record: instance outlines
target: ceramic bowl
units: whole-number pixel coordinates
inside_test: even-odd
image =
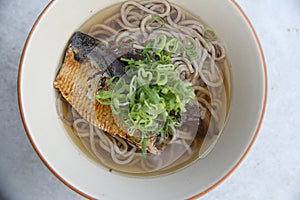
[[[266,67],[262,50],[256,34],[250,22],[245,14],[234,0],[187,0],[183,1],[171,0],[191,11],[202,18],[207,24],[213,28],[226,45],[232,66],[232,97],[231,106],[226,124],[220,138],[212,151],[204,158],[183,169],[165,176],[151,177],[131,177],[113,173],[100,167],[89,159],[78,147],[66,132],[56,112],[55,103],[56,94],[52,84],[57,73],[67,42],[71,36],[83,23],[100,10],[119,1],[116,0],[52,0],[39,16],[30,33],[25,45],[20,64],[18,85],[19,103],[23,123],[31,143],[38,154],[47,167],[63,182],[75,191],[88,198],[101,199],[121,199],[128,198],[133,199],[179,199],[196,198],[208,192],[228,177],[241,162],[253,144],[261,124],[266,104],[267,88],[267,80]]]

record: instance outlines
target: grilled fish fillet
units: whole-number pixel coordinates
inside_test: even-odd
[[[104,76],[104,74],[111,76],[121,73],[119,69],[112,67],[112,65],[116,60],[113,54],[99,41],[81,32],[76,32],[72,37],[66,50],[63,64],[54,82],[54,87],[60,91],[62,95],[77,111],[85,120],[97,127],[113,135],[118,135],[141,148],[140,142],[140,138],[136,138],[133,136],[129,136],[115,121],[111,109],[109,105],[103,105],[94,99],[101,80]],[[160,154],[161,148],[158,149],[155,144],[157,138],[154,133],[153,136],[147,140],[147,151],[154,154]]]

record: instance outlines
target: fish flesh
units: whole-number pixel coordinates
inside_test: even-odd
[[[110,105],[104,105],[98,102],[95,97],[98,89],[106,90],[111,89],[108,80],[115,75],[122,76],[125,74],[125,69],[126,63],[122,63],[119,57],[142,59],[140,53],[135,50],[130,49],[125,50],[119,49],[112,44],[108,47],[103,43],[93,37],[81,32],[75,32],[69,42],[65,52],[63,63],[54,81],[54,87],[58,89],[64,98],[86,121],[110,134],[114,136],[119,136],[125,139],[130,143],[142,149],[141,139],[142,139],[140,132],[131,136],[127,133],[127,129],[120,124],[112,112]],[[186,106],[186,112],[188,117],[183,119],[182,124],[187,127],[194,127],[198,130],[192,130],[196,133],[198,131],[206,133],[210,119],[210,116],[201,117],[199,110],[192,106]],[[173,135],[169,133],[167,137],[153,133],[148,135],[146,143],[146,150],[150,153],[155,154],[159,154],[165,149],[169,142],[173,139]]]
[[[88,122],[112,135],[117,135],[125,139],[129,142],[135,145],[141,149],[141,138],[128,135],[126,131],[118,125],[114,118],[112,111],[109,105],[100,104],[95,98],[95,96],[105,78],[109,78],[115,75],[121,75],[125,73],[124,70],[114,54],[100,41],[82,32],[76,32],[71,38],[68,45],[63,62],[54,82],[54,87],[60,91],[62,95],[75,110]],[[147,151],[154,154],[159,154],[166,144],[167,143],[156,145],[158,140],[156,134],[152,134],[154,135],[147,139],[146,146]]]

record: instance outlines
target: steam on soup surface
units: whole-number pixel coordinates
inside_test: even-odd
[[[129,174],[140,175],[154,175],[172,172],[187,165],[193,161],[206,155],[216,142],[224,125],[230,101],[230,66],[224,46],[217,37],[216,33],[194,14],[168,1],[126,1],[112,6],[101,11],[87,21],[71,37],[66,50],[64,60],[54,83],[59,93],[57,103],[58,112],[76,143],[95,160],[108,169]]]

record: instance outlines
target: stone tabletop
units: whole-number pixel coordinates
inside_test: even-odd
[[[236,0],[248,16],[254,26],[262,44],[266,59],[269,80],[267,109],[262,127],[255,143],[243,162],[222,184],[200,199],[209,200],[300,200],[300,194],[300,29],[300,0]],[[45,166],[36,154],[27,137],[20,118],[17,97],[17,77],[19,60],[25,40],[36,18],[47,4],[49,0],[0,0],[0,137],[0,199],[9,200],[22,200],[85,199],[59,181]]]

